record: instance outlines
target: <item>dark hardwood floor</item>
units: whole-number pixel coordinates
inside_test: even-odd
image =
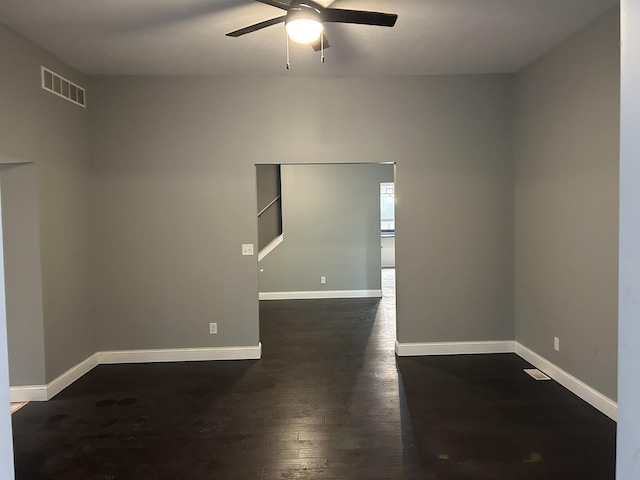
[[[393,289],[387,289],[385,299],[276,301],[262,302],[260,309],[263,358],[259,361],[203,362],[99,366],[46,404],[32,402],[13,415],[17,480],[112,480],[325,479],[550,480],[614,480],[615,423],[554,382],[536,382],[521,370],[531,366],[513,354],[446,357],[396,358],[393,352],[395,334]]]

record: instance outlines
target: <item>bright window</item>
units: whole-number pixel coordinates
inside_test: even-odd
[[[381,228],[381,232],[384,234],[391,234],[395,233],[395,214],[394,183],[380,183],[380,196]]]

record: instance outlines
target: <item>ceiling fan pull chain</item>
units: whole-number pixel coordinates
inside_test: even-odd
[[[324,32],[321,32],[320,38],[321,40],[321,63],[323,64],[325,63],[324,50]]]
[[[290,57],[289,42],[289,38],[287,34],[286,37],[286,69],[289,70],[291,69],[290,62]]]

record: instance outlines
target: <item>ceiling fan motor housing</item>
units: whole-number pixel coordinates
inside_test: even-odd
[[[286,24],[292,21],[304,19],[305,20],[312,20],[318,22],[322,22],[321,12],[317,9],[312,6],[307,4],[303,2],[292,2],[290,9],[287,12],[285,23]]]

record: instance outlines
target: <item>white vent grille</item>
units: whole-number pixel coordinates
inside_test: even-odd
[[[41,69],[41,76],[42,88],[47,91],[65,99],[84,108],[86,107],[86,96],[85,89],[63,77],[42,66]]]

